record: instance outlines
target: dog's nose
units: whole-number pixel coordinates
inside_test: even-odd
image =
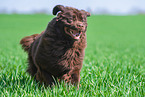
[[[77,27],[82,28],[80,27],[84,27],[84,26],[81,22],[80,24],[77,24]]]

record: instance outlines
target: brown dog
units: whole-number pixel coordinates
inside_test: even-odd
[[[47,27],[45,31],[44,31],[40,34],[36,34],[29,36],[24,37],[20,42],[20,43],[25,51],[28,52],[28,60],[29,66],[27,70],[31,75],[31,76],[36,78],[37,81],[43,82],[47,85],[52,85],[57,78],[59,81],[64,80],[67,82],[71,82],[71,83],[79,86],[80,78],[80,71],[82,67],[83,63],[84,56],[86,44],[86,38],[87,20],[87,16],[91,16],[89,15],[91,14],[83,10],[79,10],[71,7],[65,7],[61,5],[58,5],[54,7],[53,11],[53,15],[57,15],[58,16],[51,20]]]

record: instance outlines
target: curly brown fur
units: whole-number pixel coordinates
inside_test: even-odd
[[[83,63],[84,56],[86,44],[86,38],[87,20],[87,16],[91,16],[89,15],[91,14],[83,10],[79,10],[71,7],[65,7],[61,5],[56,5],[53,10],[53,14],[58,16],[51,20],[47,27],[45,31],[40,34],[28,36],[23,38],[20,43],[21,43],[24,50],[28,52],[28,66],[29,66],[27,70],[31,75],[31,76],[35,77],[37,81],[43,82],[47,85],[52,85],[54,82],[54,80],[58,79],[59,81],[64,80],[67,82],[71,82],[71,83],[79,86],[80,78],[80,71],[82,67]]]

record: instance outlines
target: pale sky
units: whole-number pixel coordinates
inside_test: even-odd
[[[132,9],[140,9],[145,10],[145,0],[0,0],[0,10],[3,9],[5,9],[9,11],[10,12],[14,10],[19,11],[17,12],[27,13],[31,12],[33,10],[39,10],[43,9],[51,11],[55,5],[59,4],[67,6],[71,6],[79,9],[85,9],[85,10],[89,8],[93,11],[96,11],[96,9],[106,9],[110,12],[113,12],[126,13]]]

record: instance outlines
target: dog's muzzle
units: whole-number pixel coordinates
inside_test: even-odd
[[[79,40],[80,36],[82,32],[82,31],[75,30],[67,27],[64,27],[64,29],[65,33],[66,33],[72,37],[73,39],[78,40]]]

